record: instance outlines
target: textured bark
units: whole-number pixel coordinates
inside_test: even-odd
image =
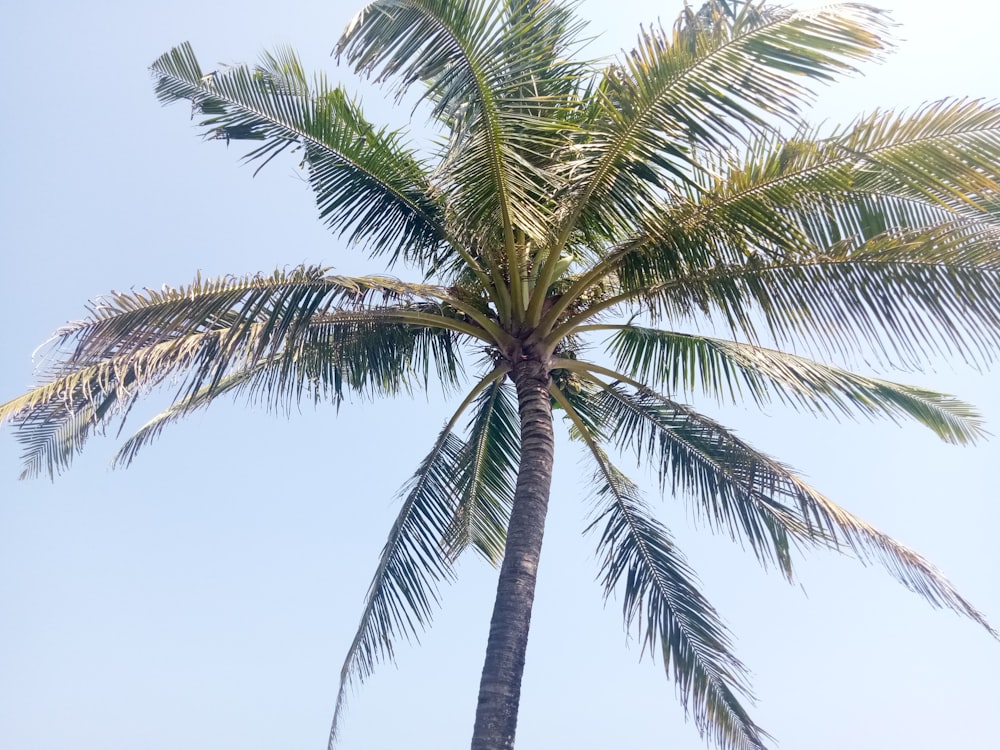
[[[547,359],[528,355],[515,362],[512,373],[518,396],[521,430],[521,456],[504,558],[502,562],[480,687],[474,731],[471,750],[509,750],[513,747],[530,620],[552,476],[554,452],[551,403],[548,391],[549,368]]]

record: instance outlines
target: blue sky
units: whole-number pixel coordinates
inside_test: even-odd
[[[7,433],[0,444],[0,747],[22,750],[120,750],[186,747],[317,748],[324,744],[339,672],[379,550],[393,518],[395,493],[416,467],[449,412],[437,393],[393,403],[310,409],[288,420],[225,403],[169,431],[127,471],[109,471],[113,439],[95,439],[69,473],[55,481],[18,482],[18,447]],[[84,314],[84,302],[108,290],[187,283],[196,274],[245,273],[315,261],[358,274],[374,269],[323,228],[291,158],[252,178],[237,148],[199,141],[183,106],[161,109],[153,95],[147,65],[172,45],[190,39],[204,64],[255,59],[260,49],[292,43],[310,65],[353,84],[328,55],[354,4],[183,1],[153,6],[140,3],[20,3],[6,10],[0,45],[5,70],[0,173],[0,341],[0,399],[11,398],[32,383],[30,353],[60,325]],[[1000,645],[971,623],[931,608],[879,571],[827,554],[799,563],[799,585],[789,587],[726,540],[692,528],[679,501],[656,502],[737,638],[737,652],[754,673],[757,719],[786,749],[979,747],[995,735]],[[588,507],[575,447],[561,441],[522,701],[518,748],[701,747],[658,663],[648,662],[623,634],[617,602],[602,605],[592,540],[580,538]],[[974,448],[948,447],[917,427],[820,420],[774,408],[766,412],[707,404],[703,407],[763,449],[801,470],[820,490],[932,559],[996,624],[1000,623],[1000,510],[994,496],[997,438]],[[351,700],[342,747],[434,749],[468,744],[494,585],[495,572],[470,558],[420,647],[400,647],[398,669],[388,664]],[[815,116],[838,123],[877,106],[910,106],[947,95],[1000,97],[995,36],[1000,10],[968,0],[896,3],[902,49],[864,76],[821,91]],[[630,44],[640,22],[674,18],[678,3],[583,3],[602,54]],[[959,395],[979,406],[994,433],[1000,432],[996,374],[978,374],[960,363],[936,362],[932,372],[895,377]],[[409,114],[365,93],[370,118],[405,125]]]

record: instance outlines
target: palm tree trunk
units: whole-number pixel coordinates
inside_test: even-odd
[[[535,356],[515,362],[512,374],[518,396],[521,431],[521,456],[504,558],[501,568],[480,687],[474,731],[471,750],[509,750],[513,748],[527,641],[553,468],[554,448],[551,403],[548,390],[549,368],[547,357]]]

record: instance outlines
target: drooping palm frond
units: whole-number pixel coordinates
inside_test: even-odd
[[[25,448],[26,475],[35,475],[45,467],[50,473],[65,468],[91,432],[118,417],[124,418],[135,401],[172,377],[179,377],[177,400],[210,398],[231,374],[254,370],[260,361],[272,365],[260,371],[276,395],[293,393],[293,373],[303,376],[303,353],[328,357],[322,365],[338,393],[341,382],[355,392],[374,394],[397,393],[417,377],[426,383],[432,366],[447,387],[454,384],[459,366],[455,329],[476,330],[448,312],[434,288],[386,279],[334,277],[319,269],[298,269],[294,272],[241,279],[198,280],[189,287],[115,295],[92,306],[90,318],[61,330],[43,384],[0,407],[0,421],[14,422]],[[428,307],[420,295],[439,297]]]
[[[377,312],[326,313],[279,352],[262,359],[220,351],[220,332],[211,331],[165,342],[73,370],[0,407],[0,420],[14,423],[18,440],[24,444],[25,476],[36,476],[44,469],[51,475],[66,468],[90,435],[118,419],[122,425],[136,401],[164,383],[173,383],[178,391],[174,405],[146,425],[124,445],[115,462],[130,462],[137,451],[175,420],[234,390],[266,402],[276,408],[288,408],[306,396],[341,403],[345,389],[363,397],[396,395],[422,383],[426,388],[432,369],[446,390],[456,386],[460,367],[459,349],[451,331],[400,324],[389,315],[380,320]],[[223,370],[209,378],[218,366]]]
[[[617,357],[617,368],[632,379],[676,393],[688,394],[698,390],[714,397],[738,402],[747,395],[758,404],[768,404],[774,397],[795,407],[815,412],[869,417],[886,416],[892,419],[911,418],[926,426],[948,443],[970,444],[985,435],[982,419],[973,407],[949,395],[860,375],[832,366],[776,350],[733,341],[629,325],[625,326],[596,326],[595,329],[615,331],[609,343],[609,351]]]
[[[740,694],[749,695],[746,670],[731,652],[730,636],[714,609],[699,591],[699,584],[665,528],[651,517],[635,486],[606,461],[595,477],[596,493],[605,506],[593,526],[605,521],[598,547],[602,581],[607,599],[620,589],[624,618],[652,653],[658,645],[667,671],[672,676],[685,709],[689,709],[700,732],[724,750],[760,750],[768,737],[753,721],[740,701]]]
[[[286,342],[308,328],[315,318],[336,311],[341,315],[356,311],[359,320],[380,310],[384,316],[390,306],[399,321],[436,324],[433,309],[421,305],[428,300],[440,305],[440,327],[469,334],[475,338],[484,335],[458,315],[460,309],[465,316],[483,317],[477,310],[450,296],[446,290],[428,285],[407,283],[386,276],[350,277],[329,274],[326,268],[301,266],[290,271],[277,271],[270,275],[256,275],[205,280],[199,277],[189,286],[113,294],[90,305],[90,318],[67,326],[57,333],[56,355],[65,354],[68,367],[85,366],[167,342],[207,332],[221,333],[221,342],[235,350],[261,358],[281,350]],[[58,360],[49,372],[58,376],[62,363]]]
[[[464,516],[460,507],[471,487],[478,500],[503,506],[509,502],[499,485],[489,488],[494,494],[487,499],[477,484],[483,481],[483,469],[474,465],[477,459],[475,446],[454,434],[453,430],[462,414],[474,403],[478,412],[473,420],[473,438],[476,425],[493,423],[497,400],[488,395],[500,386],[507,369],[499,367],[487,375],[471,390],[442,430],[434,446],[406,487],[404,502],[383,549],[379,564],[370,586],[365,607],[356,633],[343,664],[329,740],[331,750],[336,743],[349,686],[370,676],[378,662],[394,659],[394,642],[400,638],[415,639],[428,625],[438,600],[438,585],[452,576],[453,564],[460,550],[455,547],[455,524]],[[484,544],[494,541],[484,537]]]
[[[230,394],[239,394],[259,388],[259,383],[273,377],[273,370],[279,368],[270,361],[261,361],[256,364],[223,377],[215,388],[205,387],[175,402],[148,421],[125,441],[116,454],[112,462],[113,467],[127,467],[134,461],[139,451],[158,437],[166,427],[199,410],[204,409],[216,402],[222,396]],[[321,392],[327,395],[330,384],[328,380],[311,379],[308,385],[318,399]],[[343,395],[334,391],[332,400],[337,403]],[[303,392],[299,391],[296,397],[301,398]],[[291,392],[284,398],[292,399]]]
[[[453,520],[458,497],[454,471],[466,447],[464,441],[454,435],[449,424],[443,431],[407,487],[403,505],[391,530],[369,590],[357,632],[343,664],[329,742],[331,750],[336,742],[349,686],[370,676],[378,662],[394,659],[394,643],[398,638],[415,639],[428,624],[438,600],[438,584],[452,577],[452,561],[444,541]]]
[[[552,337],[563,335],[608,312],[645,312],[658,322],[718,320],[730,329],[734,337],[751,341],[801,344],[830,356],[872,355],[896,367],[919,366],[929,354],[957,354],[977,366],[991,361],[997,343],[1000,302],[1000,225],[958,219],[926,228],[885,233],[857,243],[850,239],[820,251],[768,260],[753,252],[732,263],[723,262],[665,272],[680,256],[708,258],[715,250],[728,254],[729,242],[679,231],[651,252],[641,241],[625,243],[616,259],[616,279],[593,286],[609,273],[608,268],[582,274],[543,317],[541,327],[553,326]],[[587,286],[612,290],[593,301]]]
[[[46,474],[51,478],[68,467],[73,457],[83,450],[85,444],[97,425],[107,418],[109,411],[118,407],[117,400],[113,395],[105,395],[73,410],[62,406],[55,408],[34,408],[15,422],[17,440],[23,446],[21,458],[23,468],[19,477],[23,480]]]
[[[262,166],[286,149],[298,150],[316,196],[320,216],[328,226],[377,255],[388,254],[391,260],[401,257],[424,268],[449,249],[442,208],[434,196],[427,169],[414,151],[406,146],[399,131],[377,129],[365,119],[358,105],[339,88],[331,88],[320,75],[310,84],[293,52],[284,50],[265,56],[260,67],[236,66],[204,74],[190,45],[184,43],[159,58],[150,68],[157,81],[156,92],[162,103],[190,100],[208,138],[257,142],[245,158]]]
[[[493,565],[498,565],[503,555],[510,512],[513,501],[516,475],[520,457],[519,422],[516,394],[511,384],[499,380],[482,392],[473,408],[473,416],[466,439],[466,454],[462,460],[462,470],[456,480],[460,490],[460,498],[448,543],[452,555],[457,556],[466,548],[471,546]]]
[[[852,238],[813,253],[766,259],[753,252],[738,261],[667,270],[679,258],[710,257],[715,251],[729,255],[730,244],[722,231],[718,236],[693,236],[680,229],[653,249],[628,243],[616,259],[619,290],[560,323],[558,316],[567,310],[590,274],[585,274],[547,314],[543,326],[559,322],[556,334],[573,329],[606,310],[637,307],[672,322],[718,316],[736,337],[815,346],[826,355],[851,356],[858,353],[880,357],[894,366],[916,366],[932,354],[957,354],[975,365],[991,361],[1000,335],[1000,223],[991,220],[975,222],[960,218],[919,229],[891,231],[857,242]]]
[[[448,390],[457,385],[461,361],[451,331],[389,323],[384,321],[338,322],[335,317],[315,321],[294,347],[224,376],[216,386],[209,385],[182,397],[144,425],[122,445],[115,457],[113,466],[128,466],[139,451],[159,436],[166,427],[195,411],[208,407],[221,396],[231,394],[282,413],[288,413],[305,401],[329,403],[339,408],[348,392],[365,397],[392,396],[421,384],[426,389],[432,367],[443,387]]]
[[[219,333],[207,332],[176,341],[151,346],[128,357],[115,358],[74,369],[62,368],[64,374],[55,376],[27,393],[0,406],[0,421],[15,425],[17,439],[24,446],[22,478],[37,476],[44,471],[51,477],[68,467],[74,456],[81,451],[89,436],[117,417],[124,417],[136,400],[174,373],[190,369],[200,371],[208,367],[214,353],[218,348]]]
[[[748,543],[762,562],[773,560],[790,578],[789,540],[850,552],[863,562],[878,561],[908,589],[919,594],[934,606],[949,608],[977,622],[996,636],[984,616],[962,597],[944,577],[923,558],[829,500],[784,465],[757,450],[715,422],[689,408],[642,387],[633,392],[620,385],[608,384],[601,389],[599,405],[605,412],[605,424],[614,427],[608,436],[622,449],[628,448],[657,471],[662,487],[693,500],[695,509],[714,529],[726,531]],[[578,372],[603,372],[599,366],[575,363]]]
[[[691,710],[700,733],[707,735],[723,750],[762,750],[767,735],[752,720],[740,701],[740,694],[750,698],[746,669],[731,652],[730,636],[711,604],[702,595],[692,572],[664,526],[652,517],[636,486],[611,463],[594,433],[562,390],[552,388],[553,397],[566,410],[596,465],[593,496],[600,502],[588,532],[605,522],[598,546],[602,582],[606,601],[620,589],[625,626],[636,631],[645,651],[654,656],[659,650],[668,676],[672,676],[685,709]]]
[[[783,505],[778,488],[788,470],[768,457],[754,452],[717,424],[690,409],[666,400],[650,392],[629,393],[623,386],[595,381],[601,388],[594,396],[594,410],[598,412],[608,439],[620,448],[633,451],[639,461],[648,463],[658,475],[661,490],[686,499],[691,503],[697,517],[706,521],[714,531],[724,532],[748,545],[762,564],[775,564],[790,581],[793,574],[789,538],[809,537],[813,531],[808,518],[803,518],[796,508]],[[815,528],[816,535],[824,539],[825,529]]]

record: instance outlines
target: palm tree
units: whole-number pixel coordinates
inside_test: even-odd
[[[375,0],[354,17],[337,45],[337,56],[403,98],[416,83],[442,138],[426,153],[408,145],[402,132],[369,124],[356,101],[321,75],[309,78],[291,50],[266,55],[259,64],[205,73],[188,44],[172,49],[151,66],[162,102],[188,101],[211,139],[251,142],[247,159],[262,166],[286,151],[297,153],[325,222],[354,245],[421,280],[339,276],[320,266],[109,296],[90,305],[88,318],[59,331],[43,384],[0,407],[25,447],[25,477],[64,470],[92,432],[126,417],[137,399],[166,382],[180,383],[173,404],[126,441],[114,461],[125,465],[169,424],[229,393],[285,408],[309,399],[342,403],[346,397],[390,397],[436,382],[465,394],[409,483],[378,564],[343,670],[330,741],[335,741],[346,689],[394,654],[395,643],[426,628],[458,558],[470,549],[500,568],[472,742],[474,750],[513,748],[521,679],[553,466],[554,409],[594,467],[592,524],[605,596],[620,595],[626,623],[651,653],[659,652],[699,730],[722,748],[762,748],[767,738],[745,709],[747,674],[716,611],[699,591],[687,562],[615,457],[631,452],[655,471],[663,493],[684,498],[699,517],[793,579],[791,547],[833,548],[881,563],[909,589],[991,627],[925,560],[824,497],[788,468],[683,402],[696,390],[724,400],[780,401],[811,412],[916,420],[950,443],[971,443],[984,433],[974,409],[952,397],[855,373],[807,357],[874,359],[885,366],[916,366],[941,352],[985,365],[1000,343],[1000,109],[982,101],[943,100],[909,112],[875,112],[826,134],[800,121],[811,83],[826,81],[889,49],[888,19],[877,9],[851,3],[806,13],[719,0],[683,12],[672,29],[643,29],[634,48],[607,65],[578,60],[584,26],[571,6],[548,0]],[[723,329],[727,339],[702,334],[708,324]]]

